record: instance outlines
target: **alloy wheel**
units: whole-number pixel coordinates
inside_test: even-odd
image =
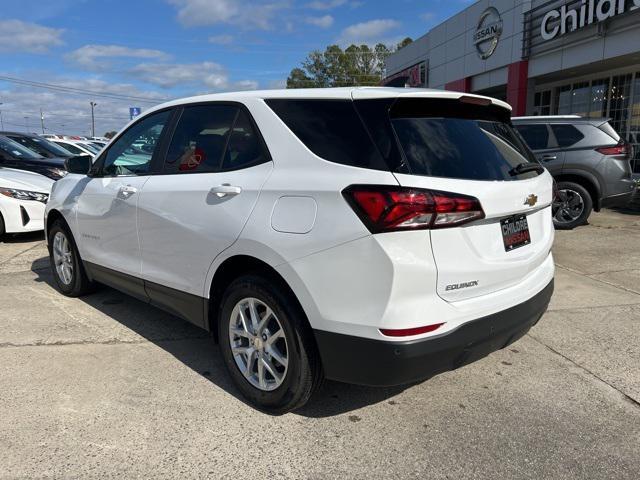
[[[53,242],[53,257],[56,270],[59,279],[66,285],[70,285],[73,279],[73,255],[70,243],[65,235],[61,232],[57,232],[54,237]]]
[[[581,194],[573,190],[566,189],[562,189],[557,192],[557,197],[553,203],[553,218],[555,223],[560,224],[568,224],[575,221],[583,214],[585,206]]]
[[[271,391],[277,389],[283,382],[287,373],[289,358],[289,351],[283,327],[272,309],[258,298],[244,298],[237,303],[233,309],[229,321],[229,338],[232,354],[238,368],[248,382],[257,389],[264,391]]]

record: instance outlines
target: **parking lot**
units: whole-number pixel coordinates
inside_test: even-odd
[[[215,346],[204,331],[106,287],[82,300],[63,297],[54,290],[42,236],[10,237],[0,248],[0,478],[68,477],[73,478],[105,477],[362,478],[397,477],[458,478],[638,478],[640,466],[640,214],[607,211],[592,216],[590,225],[566,232],[557,232],[554,251],[557,265],[556,291],[549,310],[538,325],[520,341],[474,364],[407,388],[372,389],[329,382],[302,411],[277,417],[262,414],[244,403],[226,375]]]

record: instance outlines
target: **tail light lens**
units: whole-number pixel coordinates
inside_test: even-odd
[[[619,156],[625,158],[623,159],[629,158],[631,151],[630,146],[625,143],[621,143],[612,147],[608,147],[596,148],[595,150],[600,153],[607,156]]]
[[[478,199],[466,195],[439,191],[414,188],[378,185],[352,185],[342,192],[344,197],[370,231],[376,233],[404,230],[429,229],[444,228],[458,226],[484,217],[485,215]]]

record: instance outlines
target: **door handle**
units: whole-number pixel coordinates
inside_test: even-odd
[[[240,194],[242,190],[241,187],[235,186],[228,184],[223,184],[219,186],[213,188],[209,191],[217,196],[217,197],[222,198],[228,196],[234,196]]]
[[[121,186],[119,189],[119,193],[125,198],[127,198],[136,193],[137,193],[138,189],[137,188],[130,185],[125,185],[127,186]]]
[[[543,161],[550,161],[558,159],[556,155],[543,155],[542,158]]]

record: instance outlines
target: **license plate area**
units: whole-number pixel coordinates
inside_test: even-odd
[[[527,219],[525,214],[518,214],[505,218],[500,221],[505,251],[508,252],[526,245],[530,244],[531,242]]]

